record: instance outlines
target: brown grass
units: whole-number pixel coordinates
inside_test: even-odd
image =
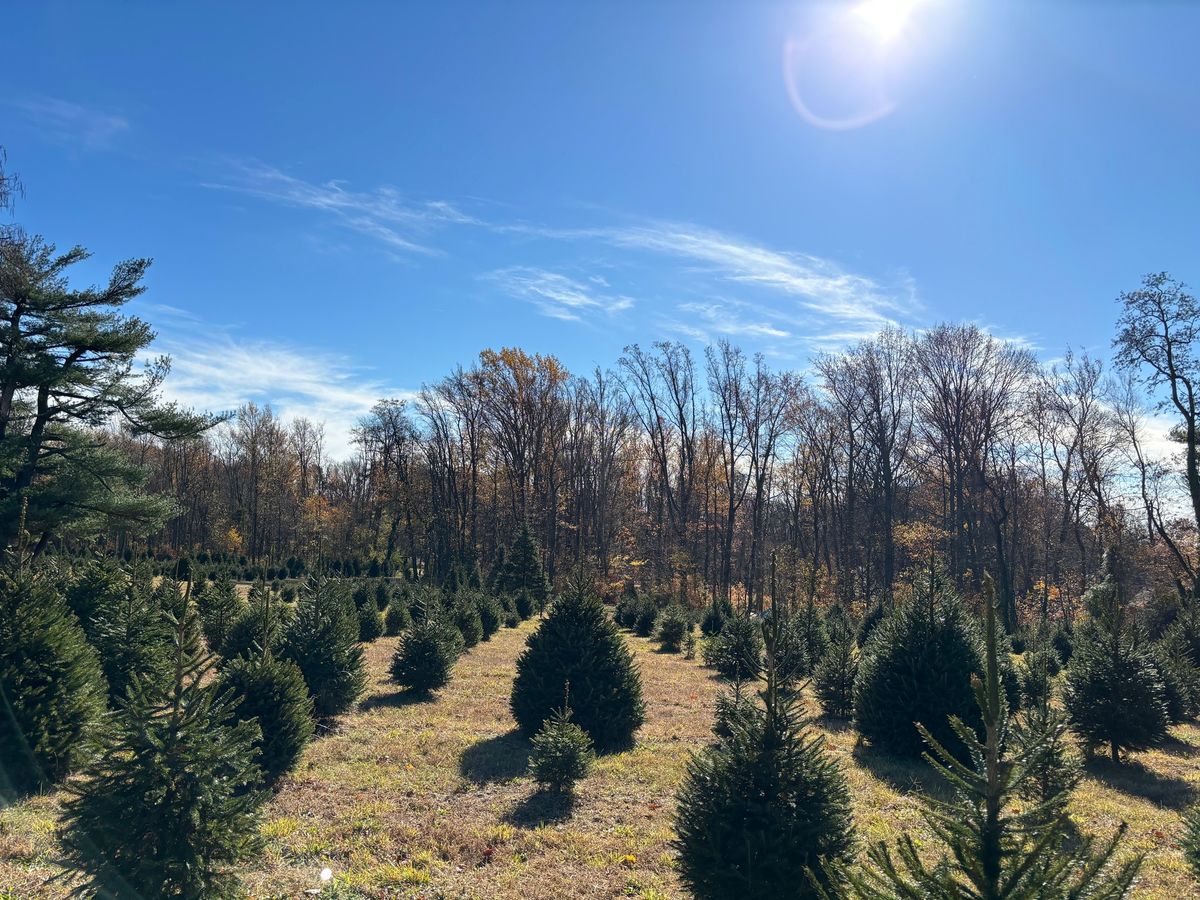
[[[572,808],[536,793],[525,772],[528,745],[515,733],[507,706],[515,658],[534,622],[473,648],[458,664],[453,681],[431,702],[414,702],[386,680],[394,639],[381,639],[367,650],[372,677],[366,701],[310,747],[300,766],[264,811],[267,852],[243,873],[253,897],[296,897],[317,886],[320,869],[330,866],[339,883],[368,897],[577,898],[683,896],[674,873],[670,846],[673,797],[690,753],[709,739],[712,703],[720,685],[698,662],[656,652],[647,641],[631,637],[642,671],[649,716],[634,750],[601,758],[594,772],[580,787]],[[1148,853],[1136,896],[1170,898],[1198,896],[1179,851],[1180,814],[1200,788],[1200,727],[1176,727],[1173,742],[1118,769],[1100,765],[1090,770],[1072,805],[1081,829],[1106,835],[1123,820],[1129,823],[1128,846]],[[931,775],[924,765],[896,761],[856,746],[853,731],[835,722],[818,722],[850,778],[860,835],[866,840],[893,840],[907,832],[934,851],[912,790]],[[58,798],[49,794],[0,811],[0,885],[17,897],[63,897],[65,889],[43,883],[54,872]]]

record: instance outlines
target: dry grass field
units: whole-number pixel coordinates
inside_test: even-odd
[[[649,716],[634,750],[602,758],[570,810],[537,794],[525,774],[527,744],[516,735],[507,705],[515,658],[536,621],[500,633],[461,658],[452,683],[431,702],[411,702],[387,681],[386,668],[396,641],[383,638],[368,649],[371,685],[359,709],[310,746],[299,768],[267,806],[263,819],[267,851],[244,875],[253,898],[302,897],[318,888],[321,868],[333,870],[337,897],[513,898],[682,897],[674,872],[670,844],[673,797],[690,753],[709,739],[712,703],[721,685],[698,662],[656,652],[649,642],[633,637],[644,683]],[[1200,728],[1179,727],[1168,745],[1115,771],[1107,765],[1091,769],[1073,804],[1082,829],[1107,834],[1123,820],[1129,823],[1128,846],[1148,853],[1136,897],[1175,899],[1200,895],[1188,874],[1177,844],[1181,812],[1200,792]],[[890,840],[905,832],[927,839],[912,791],[930,773],[920,764],[900,764],[859,747],[847,726],[818,721],[849,775],[861,839]],[[49,795],[0,811],[0,888],[0,898],[64,897],[67,889],[43,884],[55,871],[58,798]]]

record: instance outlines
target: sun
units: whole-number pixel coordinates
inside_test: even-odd
[[[879,41],[886,43],[894,40],[903,32],[908,21],[916,7],[924,0],[863,0],[851,10],[855,17],[866,26]]]

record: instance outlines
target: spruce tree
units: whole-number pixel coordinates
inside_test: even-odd
[[[1072,726],[1090,754],[1099,746],[1106,746],[1114,763],[1120,761],[1122,751],[1147,749],[1165,739],[1169,723],[1164,686],[1145,641],[1128,622],[1119,582],[1110,565],[1105,580],[1088,591],[1084,599],[1092,620],[1076,632],[1073,656],[1067,668],[1063,700]]]
[[[203,625],[203,630],[207,646],[214,652],[220,651],[234,626],[245,610],[247,605],[238,592],[235,583],[227,576],[223,576],[208,586],[196,597],[197,608]]]
[[[89,641],[96,643],[98,626],[103,613],[124,598],[130,579],[130,573],[121,566],[103,558],[98,558],[89,561],[73,574],[66,586],[66,598],[68,604],[77,617]]]
[[[1009,740],[1009,722],[998,656],[997,619],[990,579],[985,579],[985,644],[983,676],[972,674],[970,685],[982,724],[982,738],[974,725],[956,716],[951,721],[952,730],[969,751],[970,764],[964,763],[922,724],[921,732],[931,750],[925,758],[954,787],[955,799],[944,803],[924,796],[924,818],[947,852],[932,866],[923,861],[911,836],[901,837],[895,853],[882,841],[869,849],[867,865],[856,872],[839,863],[835,873],[840,895],[883,900],[926,898],[933,900],[1067,900],[1071,898],[1121,898],[1129,891],[1141,862],[1141,855],[1116,865],[1113,860],[1124,826],[1096,852],[1092,837],[1068,841],[1069,822],[1061,811],[1047,819],[1045,807],[1017,802],[1025,784],[1049,750],[1047,733],[1018,742]]]
[[[849,858],[854,841],[850,796],[845,777],[826,749],[823,736],[808,730],[799,710],[799,698],[790,679],[782,677],[775,662],[783,616],[779,616],[763,627],[766,634],[765,682],[760,705],[731,723],[729,736],[717,745],[702,750],[692,758],[678,796],[675,844],[681,881],[698,900],[800,898],[817,896],[828,863]]]
[[[315,715],[320,719],[327,719],[347,711],[356,703],[366,687],[366,675],[362,648],[358,643],[359,625],[353,601],[343,582],[331,579],[310,578],[304,586],[299,599],[295,617],[287,628],[280,645],[279,657],[293,661],[300,668],[313,700]]]
[[[84,756],[85,741],[105,711],[106,690],[99,659],[48,572],[19,571],[15,574],[0,574],[0,799],[10,799],[60,782],[76,768]]]
[[[605,752],[628,745],[643,721],[645,712],[640,679],[633,657],[600,601],[581,584],[576,584],[552,605],[546,618],[528,639],[526,647],[518,659],[510,703],[513,716],[523,731],[532,736],[560,705],[569,683],[574,721],[590,735],[598,751]]]
[[[199,620],[189,603],[181,618],[170,623],[172,646],[168,683],[134,677],[127,695],[98,737],[95,757],[66,804],[62,845],[83,892],[103,897],[176,898],[200,900],[241,896],[234,868],[259,849],[258,809],[264,797],[257,786],[262,775],[253,761],[260,728],[251,721],[229,725],[229,707],[217,684],[204,679],[213,659],[201,652]]]
[[[294,767],[314,732],[313,703],[299,667],[293,661],[277,659],[269,651],[228,661],[220,670],[219,686],[228,703],[227,724],[234,725],[240,721],[253,721],[258,723],[260,736],[254,740],[255,760],[260,767],[267,784],[273,784]]]

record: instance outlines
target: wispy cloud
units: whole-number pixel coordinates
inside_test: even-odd
[[[418,201],[407,198],[394,188],[385,185],[368,191],[350,190],[343,181],[308,182],[269,165],[236,161],[230,164],[223,179],[203,183],[205,187],[242,193],[290,207],[311,210],[331,216],[339,225],[373,239],[393,252],[435,255],[441,252],[428,244],[427,237],[439,228],[451,225],[479,224],[476,219],[464,213],[451,203],[439,200]]]
[[[632,308],[633,300],[628,297],[604,293],[562,274],[530,266],[511,266],[488,273],[483,279],[497,285],[509,295],[532,304],[544,315],[562,320],[578,321],[590,314],[603,314],[610,315]],[[595,277],[591,281],[602,288],[608,284],[602,277]]]
[[[806,254],[773,250],[715,230],[677,223],[653,223],[601,230],[598,235],[621,247],[670,255],[705,267],[724,279],[737,283],[766,288],[794,298],[801,307],[828,318],[876,330],[894,322],[896,315],[910,314],[918,304],[914,296],[899,298],[872,279],[845,271],[832,261]]]
[[[704,323],[698,327],[694,326],[677,329],[686,334],[702,333],[706,335],[715,334],[728,337],[740,337],[756,339],[788,339],[792,334],[772,322],[745,319],[738,311],[740,304],[722,303],[706,303],[690,302],[677,305],[676,309],[689,318]]]
[[[128,119],[116,113],[54,97],[34,95],[6,101],[5,105],[17,110],[26,122],[46,136],[56,142],[81,146],[85,149],[102,149],[111,145],[116,138],[131,127]]]
[[[412,397],[414,392],[399,390],[357,368],[342,356],[268,341],[241,341],[229,335],[210,340],[163,340],[155,347],[172,355],[172,371],[164,383],[165,397],[193,408],[230,411],[248,402],[270,405],[286,421],[302,416],[325,423],[328,452],[335,458],[345,458],[351,450],[352,429],[378,399],[385,397]]]

